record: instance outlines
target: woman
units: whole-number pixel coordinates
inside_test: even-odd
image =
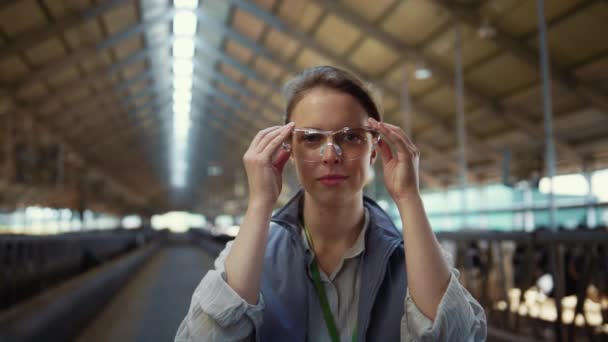
[[[285,125],[264,129],[256,135],[243,158],[249,183],[249,205],[237,237],[224,249],[215,262],[215,269],[208,272],[195,291],[189,311],[179,328],[175,341],[236,341],[241,340],[276,341],[407,341],[415,340],[477,341],[486,339],[486,323],[483,309],[458,282],[458,272],[448,266],[426,217],[418,186],[419,151],[401,129],[381,121],[379,107],[364,84],[352,74],[334,67],[323,66],[308,69],[287,84],[285,94],[287,102]],[[369,198],[363,196],[363,189],[378,154],[382,158],[385,184],[398,209],[404,226],[401,234],[385,212]],[[281,191],[283,168],[291,159],[303,189],[271,218],[271,213]]]

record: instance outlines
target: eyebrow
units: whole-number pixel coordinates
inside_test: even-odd
[[[359,125],[357,126],[344,126],[340,128],[333,130],[324,130],[319,128],[313,127],[297,127],[294,129],[307,129],[320,131],[329,132],[343,130],[341,129],[348,128],[353,129],[371,127],[369,126],[363,125]]]

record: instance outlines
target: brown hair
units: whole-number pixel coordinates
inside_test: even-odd
[[[305,96],[308,91],[318,87],[325,87],[337,90],[350,95],[359,102],[368,115],[378,121],[381,121],[381,108],[375,100],[371,86],[366,84],[355,75],[347,71],[331,66],[317,66],[305,70],[288,82],[286,84],[283,89],[283,95],[286,101],[285,123],[289,122],[292,111],[299,101]]]

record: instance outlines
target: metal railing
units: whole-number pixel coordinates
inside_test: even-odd
[[[48,236],[0,235],[0,310],[5,309],[44,290],[124,253],[131,251],[153,239],[155,232],[150,230],[118,230],[114,231],[92,231],[84,233],[71,233]]]
[[[461,280],[486,309],[489,324],[496,335],[529,336],[538,340],[572,341],[586,338],[590,341],[605,339],[608,335],[608,261],[608,230],[577,230],[576,231],[496,232],[487,231],[445,232],[437,233],[438,239],[455,254],[456,265],[461,271]],[[593,289],[593,303],[598,302],[601,321],[597,324],[591,324],[585,306],[589,299],[590,289]],[[548,310],[550,306],[540,306],[542,299],[547,303],[554,303],[555,317],[549,319],[539,311],[533,312],[534,306],[527,307],[528,296],[534,296],[539,308]],[[546,294],[538,288],[538,278],[548,275],[553,281],[553,286]],[[565,308],[565,300],[572,306]]]

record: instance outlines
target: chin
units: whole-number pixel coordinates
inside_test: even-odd
[[[339,206],[352,200],[361,198],[362,194],[362,187],[354,187],[348,184],[344,184],[343,186],[327,187],[320,184],[316,184],[313,186],[305,188],[306,193],[312,197],[315,201],[324,205],[324,206],[331,207]]]

